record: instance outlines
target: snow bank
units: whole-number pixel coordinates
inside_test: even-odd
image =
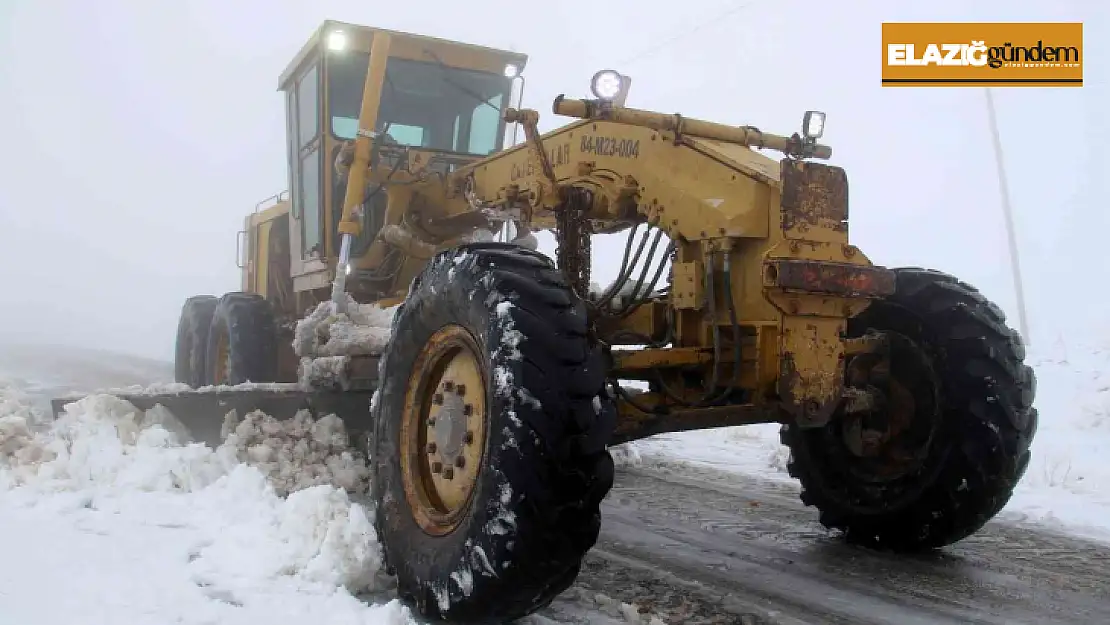
[[[785,472],[790,450],[779,443],[779,426],[775,424],[760,424],[751,426],[729,427],[659,435],[611,448],[616,463],[621,466],[640,466],[651,467],[663,464],[673,466],[676,462],[693,466],[740,473],[781,482],[793,482],[792,478]]]
[[[1110,456],[1110,340],[1067,344],[1062,340],[1038,350],[1030,350],[1029,361],[1037,373],[1038,383],[1036,404],[1040,414],[1039,427],[1033,444],[1030,465],[1007,510],[1011,517],[1060,526],[1092,537],[1110,539],[1110,464],[1105,459]]]
[[[228,424],[228,440],[216,450],[200,444],[183,444],[181,426],[166,410],[139,411],[127,402],[108,395],[92,395],[67,406],[65,413],[42,432],[30,429],[27,408],[0,387],[0,511],[0,548],[10,556],[0,566],[0,586],[29,588],[26,570],[39,559],[57,558],[54,549],[74,550],[66,578],[82,579],[81,567],[99,569],[97,576],[125,583],[115,588],[99,583],[97,592],[76,590],[85,600],[68,599],[50,607],[61,614],[55,622],[176,622],[181,619],[211,622],[254,622],[271,615],[279,622],[300,622],[309,617],[328,622],[409,623],[412,619],[398,602],[368,607],[350,593],[378,590],[385,583],[371,510],[351,500],[350,492],[364,492],[369,469],[349,448],[341,422],[332,416],[313,421],[305,414],[281,423],[258,412]],[[105,555],[106,561],[88,559],[90,533],[113,537],[113,549],[134,549],[130,559]],[[161,596],[123,599],[127,588],[153,585]],[[4,602],[8,616],[33,608],[19,599]],[[36,581],[57,596],[57,570],[43,569],[55,578]],[[42,526],[35,545],[25,545],[25,535]],[[237,619],[220,615],[229,607],[241,610]]]

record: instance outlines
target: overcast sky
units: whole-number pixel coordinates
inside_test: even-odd
[[[1110,228],[1105,192],[1097,192],[1109,165],[1104,147],[1110,140],[1107,4],[1104,0],[1015,0],[1008,2],[877,0],[695,0],[656,6],[642,0],[529,4],[517,0],[404,3],[355,1],[227,0],[0,0],[0,117],[3,127],[0,180],[0,338],[62,342],[171,359],[179,306],[191,294],[233,291],[240,283],[235,261],[236,232],[257,201],[286,187],[283,105],[276,78],[321,20],[331,18],[513,49],[528,53],[526,105],[541,111],[545,131],[563,123],[548,112],[555,95],[586,96],[592,72],[610,66],[635,77],[629,105],[788,134],[797,129],[804,109],[827,111],[826,142],[834,146],[834,161],[850,172],[852,238],[877,264],[932,266],[961,275],[1017,317],[982,89],[883,89],[878,84],[881,21],[1085,21],[1085,86],[1080,89],[1002,89],[995,94],[1016,217],[1034,342],[1107,331]],[[616,269],[598,267],[598,281],[608,281]],[[600,254],[620,254],[609,241]]]

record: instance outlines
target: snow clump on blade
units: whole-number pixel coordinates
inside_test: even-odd
[[[392,320],[399,306],[384,308],[374,304],[360,304],[348,295],[347,312],[338,313],[335,306],[331,301],[319,303],[314,311],[297,323],[294,335],[294,348],[298,356],[303,358],[325,356],[337,356],[358,354],[375,355],[380,354],[388,343],[391,333]]]

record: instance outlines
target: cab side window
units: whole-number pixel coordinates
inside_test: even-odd
[[[486,101],[475,106],[472,111],[469,124],[469,144],[466,152],[479,155],[489,155],[497,149],[497,141],[501,123],[501,109],[505,94],[497,94]]]
[[[305,257],[320,252],[322,244],[321,185],[320,131],[319,80],[318,65],[314,64],[301,77],[296,86],[296,140],[295,157],[298,176],[297,203],[302,221],[302,250]]]

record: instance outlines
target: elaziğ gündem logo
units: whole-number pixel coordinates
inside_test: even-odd
[[[883,50],[882,81],[883,86],[1083,86],[1082,23],[884,23],[882,28]]]

